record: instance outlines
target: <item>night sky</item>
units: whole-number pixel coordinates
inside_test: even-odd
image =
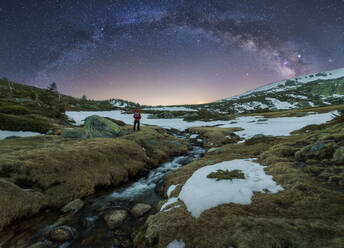
[[[60,92],[79,97],[85,94],[88,98],[99,99],[120,98],[144,104],[172,104],[203,103],[228,97],[265,84],[291,77],[308,73],[336,69],[344,66],[344,0],[240,0],[236,1],[216,0],[143,1],[129,0],[0,0],[0,77],[6,77],[14,81],[46,88],[51,82],[56,82]]]

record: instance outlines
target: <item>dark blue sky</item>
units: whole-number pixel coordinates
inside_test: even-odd
[[[344,0],[250,0],[231,1],[221,0],[160,1],[70,0],[1,0],[0,5],[0,75],[21,83],[45,87],[53,81],[57,83],[59,90],[64,93],[76,96],[86,95],[95,99],[122,98],[145,104],[169,104],[200,103],[228,97],[271,82],[307,73],[335,69],[344,66]]]

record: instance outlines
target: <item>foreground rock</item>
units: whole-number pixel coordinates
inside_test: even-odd
[[[132,211],[130,211],[133,216],[137,218],[142,216],[149,211],[152,207],[148,204],[141,203],[137,203],[131,210]]]
[[[117,124],[106,118],[95,115],[86,118],[85,121],[84,125],[84,129],[88,137],[91,138],[102,137],[107,138],[116,137],[120,135],[121,130],[119,126]]]
[[[63,242],[72,240],[75,234],[75,230],[72,228],[68,226],[61,226],[54,228],[49,234],[49,235],[52,241]]]
[[[104,220],[105,220],[107,224],[110,229],[114,229],[122,224],[126,218],[128,214],[126,210],[114,210],[109,212],[104,216]]]
[[[66,205],[60,210],[64,213],[65,213],[77,210],[83,207],[84,203],[83,201],[79,199],[76,199]]]

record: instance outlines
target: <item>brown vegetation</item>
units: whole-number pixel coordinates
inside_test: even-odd
[[[275,248],[296,247],[341,247],[344,242],[344,200],[343,195],[344,163],[338,162],[339,154],[336,158],[330,151],[341,152],[344,145],[344,123],[338,123],[334,122],[317,127],[305,128],[291,136],[272,139],[258,139],[247,144],[230,144],[223,146],[215,151],[207,153],[204,157],[181,168],[174,173],[167,176],[165,183],[166,189],[173,184],[180,184],[171,195],[176,198],[181,190],[182,186],[198,168],[224,161],[241,158],[257,158],[260,163],[266,166],[266,173],[272,175],[275,181],[285,189],[276,194],[264,193],[254,193],[251,205],[229,204],[223,204],[202,213],[200,217],[196,219],[191,216],[184,205],[167,212],[162,211],[150,217],[137,236],[135,242],[137,247],[164,247],[174,240],[183,240],[187,247],[250,247]],[[326,146],[316,144],[320,138]],[[299,152],[304,153],[300,158],[295,154]]]
[[[117,138],[73,139],[66,139],[56,136],[40,136],[0,141],[0,230],[14,219],[34,214],[44,207],[60,207],[74,199],[81,198],[94,193],[96,187],[104,187],[115,186],[133,177],[143,168],[153,167],[167,160],[172,156],[187,152],[186,144],[166,133],[163,129],[151,127],[145,127],[143,131],[133,133]]]

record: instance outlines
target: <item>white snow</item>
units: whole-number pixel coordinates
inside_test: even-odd
[[[109,101],[111,105],[115,106],[116,107],[120,107],[124,108],[128,106],[128,104],[120,100],[119,100],[113,99],[115,100],[111,100]]]
[[[290,102],[283,102],[277,99],[273,98],[271,98],[267,97],[266,100],[270,101],[274,106],[277,109],[292,109],[297,107],[293,104],[288,103]]]
[[[180,106],[172,106],[170,107],[167,106],[163,107],[154,107],[144,108],[144,110],[151,110],[168,111],[183,111],[190,112],[197,111],[196,109],[188,108]]]
[[[191,136],[190,134],[190,139],[194,139],[198,137],[200,135],[196,134],[192,134]]]
[[[14,131],[0,130],[0,140],[7,138],[5,137],[13,136],[24,137],[28,137],[32,136],[41,135],[41,134],[37,132],[25,131]]]
[[[241,103],[243,104],[235,103],[233,104],[234,110],[240,113],[244,112],[246,110],[254,110],[258,108],[264,109],[268,108],[268,105],[265,104],[257,101],[251,101],[253,102]]]
[[[170,196],[175,189],[179,184],[175,185],[171,185],[167,191],[167,196],[170,197]]]
[[[259,192],[264,193],[266,189],[270,193],[276,193],[284,189],[275,183],[272,176],[265,174],[264,167],[250,159],[236,159],[238,160],[227,161],[216,164],[203,167],[195,171],[193,174],[184,185],[179,195],[179,199],[183,201],[187,209],[193,217],[198,218],[204,211],[215,207],[221,204],[226,204],[233,203],[245,205],[251,204],[251,199],[254,192]],[[245,179],[222,180],[216,181],[216,179],[208,178],[206,176],[212,172],[215,172],[220,169],[224,170],[228,169],[229,171],[237,169],[242,171],[245,175]]]
[[[171,197],[173,198],[169,198],[166,203],[164,203],[161,207],[160,211],[162,211],[168,206],[172,204],[177,202],[179,199],[176,197]]]
[[[306,99],[304,100],[308,99],[308,97],[303,95],[288,94],[285,96],[294,97],[292,98]]]
[[[175,241],[170,242],[167,246],[166,248],[185,248],[185,243],[181,240],[173,240]]]
[[[261,118],[261,116],[246,116],[235,118],[236,123],[230,123],[234,120],[225,121],[215,121],[205,122],[203,121],[187,122],[182,119],[148,119],[146,114],[142,114],[141,124],[145,124],[158,126],[169,129],[173,128],[179,130],[183,131],[188,128],[193,127],[221,125],[219,127],[225,128],[240,127],[244,129],[235,133],[238,135],[245,138],[249,138],[257,134],[271,135],[276,136],[288,136],[291,132],[312,124],[321,124],[333,119],[333,112],[328,113],[324,113],[304,116],[305,117],[289,117],[271,118],[267,119],[266,124],[262,125],[256,123],[256,120]],[[77,125],[81,125],[86,117],[92,115],[96,115],[113,118],[114,119],[120,120],[128,124],[133,124],[133,119],[132,114],[121,114],[121,111],[117,110],[116,111],[76,112],[66,112],[69,118],[75,120]]]
[[[172,207],[171,207],[166,210],[164,210],[164,212],[168,212],[172,210],[173,209],[181,207],[183,205],[176,205]]]

